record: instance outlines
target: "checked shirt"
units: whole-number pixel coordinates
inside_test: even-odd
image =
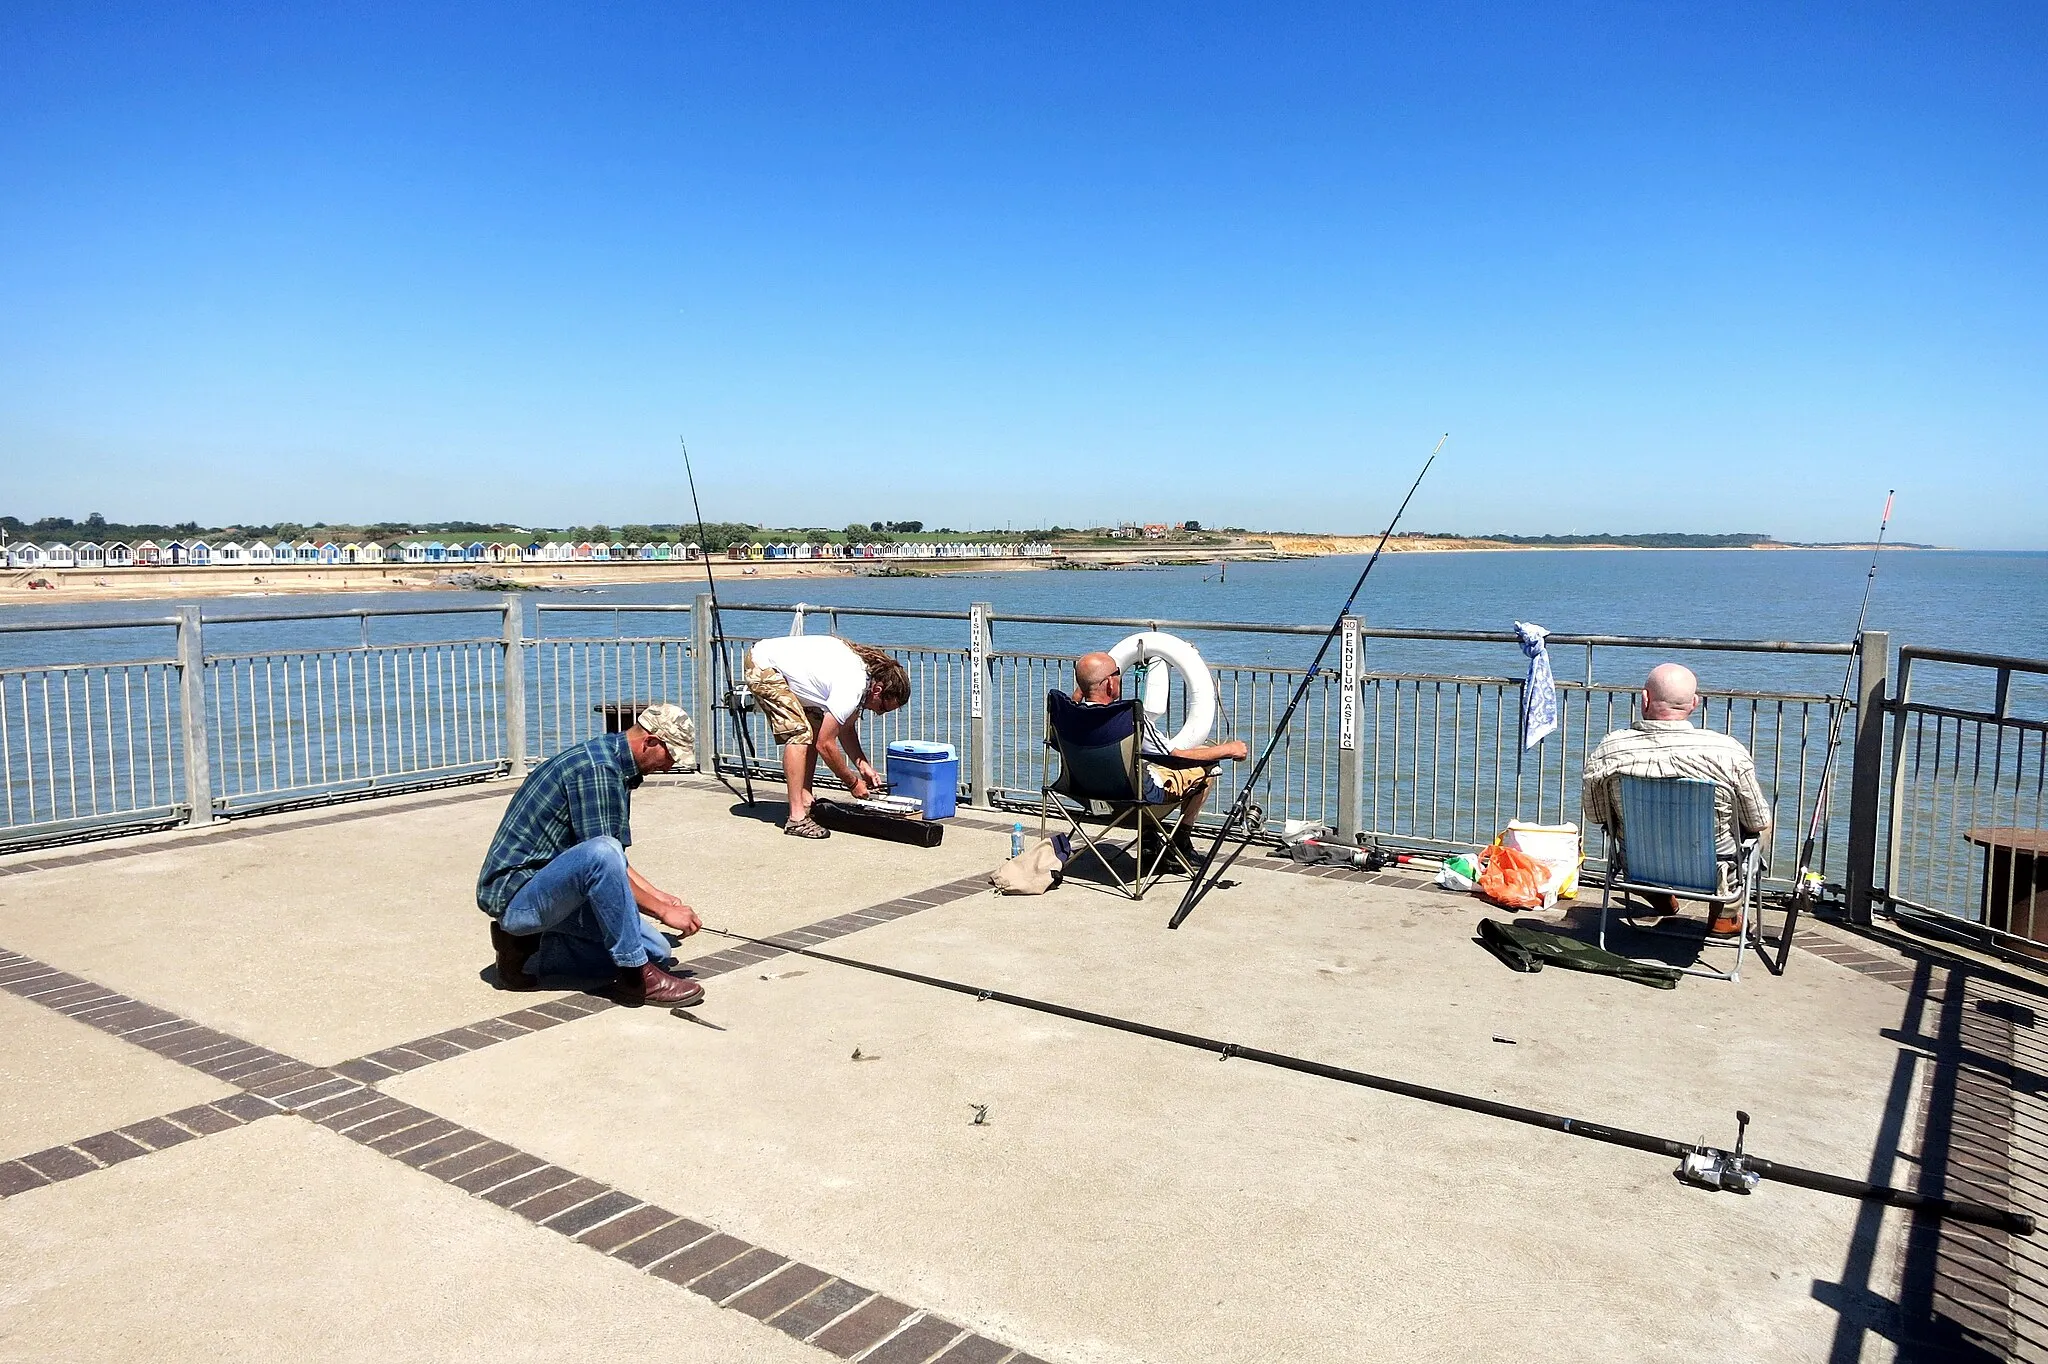
[[[630,846],[630,791],[639,786],[642,778],[624,734],[606,734],[559,752],[536,767],[513,796],[488,851],[477,884],[477,905],[494,917],[500,916],[525,884],[554,858],[580,843],[599,836],[612,836],[623,846]]]

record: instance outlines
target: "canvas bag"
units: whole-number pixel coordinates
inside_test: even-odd
[[[1037,895],[1045,893],[1057,883],[1064,859],[1052,840],[1038,839],[1017,856],[1004,862],[990,876],[990,882],[1000,895]]]

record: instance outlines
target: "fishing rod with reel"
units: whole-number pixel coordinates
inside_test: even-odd
[[[1635,1131],[1189,1033],[1132,1020],[833,954],[778,938],[760,938],[708,925],[705,930],[734,940],[887,977],[1211,1053],[1221,1061],[1239,1059],[1607,1144],[1678,1159],[1675,1178],[1703,1189],[1749,1194],[1766,1180],[2028,1236],[2036,1231],[2035,1217],[2013,1209],[1961,1199],[1950,1199],[1776,1162],[1745,1152],[1748,1113],[1737,1112],[1738,1132],[1733,1150]],[[715,1027],[681,1008],[673,1014]]]
[[[711,561],[711,549],[694,480],[694,471],[685,440],[680,438],[698,531],[710,603],[710,643],[717,708],[729,717],[736,735],[744,793],[732,785],[718,761],[717,726],[712,724],[710,738],[710,767],[714,775],[749,807],[756,803],[751,779],[755,755],[746,717],[746,697],[733,679]]]
[[[1264,811],[1252,800],[1257,784],[1278,749],[1295,714],[1321,669],[1332,643],[1338,638],[1359,594],[1406,509],[1448,437],[1446,432],[1438,441],[1383,534],[1286,707],[1274,727],[1265,748],[1241,788],[1167,927],[1177,929],[1216,885],[1263,825]],[[1218,867],[1217,860],[1225,843],[1236,837],[1236,845]]]
[[[1789,903],[1775,962],[1760,951],[1759,955],[1774,975],[1783,975],[1789,962],[1796,925],[1802,912],[1810,908],[1818,893],[1821,876],[1812,869],[1818,840],[1827,814],[1832,779],[1841,738],[1844,719],[1857,667],[1862,662],[1863,628],[1896,490],[1888,490],[1852,640],[1852,650],[1839,695],[1832,706],[1829,735],[1812,811],[1798,861],[1792,898]]]

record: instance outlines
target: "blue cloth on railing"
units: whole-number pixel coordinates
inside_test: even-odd
[[[1547,629],[1517,620],[1514,626],[1522,650],[1530,661],[1523,694],[1523,745],[1526,749],[1534,746],[1558,728],[1558,705],[1555,684],[1545,644]]]

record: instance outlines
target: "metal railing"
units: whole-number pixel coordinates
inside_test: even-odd
[[[612,726],[632,703],[673,701],[700,721],[700,760],[731,770],[740,758],[729,727],[717,726],[709,598],[685,605],[540,604],[528,639],[518,597],[486,604],[210,615],[190,607],[159,617],[0,627],[0,848],[512,773]],[[1521,676],[1488,673],[1489,651],[1517,645],[1508,632],[1389,628],[1349,619],[1254,796],[1269,825],[1311,819],[1352,835],[1431,849],[1487,843],[1510,820],[1580,823],[1579,774],[1600,736],[1633,720],[1643,656],[1745,655],[1707,675],[1756,665],[1789,682],[1804,659],[1838,668],[1852,646],[1827,643],[1551,634],[1560,701],[1559,730],[1532,750],[1520,744]],[[1874,903],[1969,924],[2028,948],[2048,933],[2033,917],[2034,848],[2048,814],[2048,662],[1910,648],[1901,651],[1897,697],[1886,699],[1888,640],[1872,633],[1860,649],[1861,681],[1847,707],[1846,772],[1823,815],[1819,866],[1856,914]],[[1264,660],[1306,652],[1319,626],[996,613],[986,602],[961,612],[735,602],[728,619],[784,618],[725,640],[736,676],[753,641],[788,629],[900,636],[886,646],[912,673],[911,704],[862,726],[871,757],[905,736],[948,743],[961,755],[962,796],[985,809],[1035,805],[1045,773],[1044,694],[1071,686],[1072,653],[1145,628],[1188,635],[1212,656],[1221,737],[1262,749],[1304,672]],[[1772,884],[1787,886],[1814,802],[1836,697],[1812,683],[1709,689],[1701,721],[1748,746],[1773,807]],[[781,765],[759,716],[750,717],[758,777],[778,780]],[[1224,764],[1209,815],[1227,808],[1250,764]],[[1586,853],[1596,872],[1606,851],[1600,830],[1587,829]],[[1175,691],[1166,728],[1178,727],[1186,698]],[[483,617],[496,629],[450,628]],[[1964,698],[1970,678],[1990,697]],[[1621,678],[1598,675],[1625,657]],[[1930,691],[1929,668],[1951,679]]]
[[[4,793],[4,822],[0,822],[0,847],[16,846],[101,828],[146,828],[177,822],[186,810],[184,775],[176,739],[184,729],[184,701],[180,685],[180,647],[167,656],[150,656],[166,632],[180,630],[179,616],[85,624],[16,626],[27,637],[90,629],[123,638],[127,653],[139,645],[145,656],[107,663],[28,663],[0,666],[0,793]]]
[[[1889,795],[1884,894],[1889,907],[1968,924],[1976,935],[2032,956],[2048,957],[2048,839],[2048,707],[2042,704],[2037,685],[2048,676],[2048,661],[1909,647],[1900,650],[1897,692],[1886,707],[1892,719],[1888,758]],[[1960,705],[1914,697],[1915,675],[1925,688],[1936,668]],[[2035,696],[2022,699],[2015,681],[2037,683]],[[1972,691],[1981,696],[1988,683],[1989,699],[1977,705],[1962,701]]]

